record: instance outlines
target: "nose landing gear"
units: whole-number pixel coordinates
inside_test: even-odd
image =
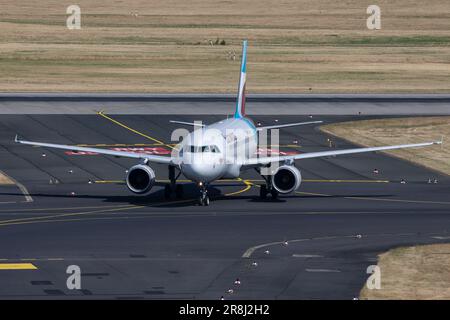
[[[207,189],[205,184],[201,182],[197,185],[199,185],[201,194],[199,198],[199,205],[204,206],[209,206],[210,202],[209,196],[207,194]]]

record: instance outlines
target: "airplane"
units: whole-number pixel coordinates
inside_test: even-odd
[[[181,174],[196,184],[201,192],[198,201],[199,205],[206,206],[211,203],[206,189],[215,180],[227,178],[238,178],[245,170],[254,169],[261,175],[265,182],[260,187],[260,197],[264,199],[270,194],[272,199],[276,199],[279,194],[287,194],[295,191],[300,187],[302,180],[301,172],[295,165],[295,161],[307,159],[397,149],[429,146],[442,143],[442,141],[374,147],[369,147],[304,153],[292,155],[262,155],[254,156],[258,152],[259,132],[281,128],[321,123],[323,121],[315,121],[275,125],[264,127],[257,127],[245,113],[246,89],[247,47],[247,40],[243,40],[243,44],[237,100],[233,117],[208,125],[178,121],[170,121],[174,123],[194,126],[194,130],[186,135],[182,141],[174,149],[170,156],[153,155],[149,154],[56,144],[20,140],[16,134],[15,142],[27,145],[61,149],[76,152],[91,152],[105,155],[138,159],[141,162],[129,168],[126,178],[126,184],[129,190],[136,194],[147,194],[155,184],[155,173],[149,163],[156,163],[168,165],[170,183],[165,185],[164,193],[167,198],[174,193],[181,198],[183,191],[182,185],[175,183]],[[239,138],[233,133],[240,130],[246,133],[244,138]],[[266,170],[275,163],[279,164],[274,169]],[[245,150],[236,154],[228,150]],[[233,154],[232,161],[228,158],[228,154]],[[244,144],[244,149],[240,148]]]

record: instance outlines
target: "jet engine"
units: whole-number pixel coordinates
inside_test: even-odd
[[[294,191],[298,189],[300,185],[302,180],[300,171],[296,167],[292,165],[284,165],[279,167],[271,179],[272,181],[272,185],[278,192],[282,194],[286,194]]]
[[[129,169],[126,179],[126,183],[128,188],[133,192],[139,194],[143,194],[148,192],[153,186],[155,182],[155,174],[153,170],[147,165],[140,164],[134,166]]]

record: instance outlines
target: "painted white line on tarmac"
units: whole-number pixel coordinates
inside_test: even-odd
[[[34,201],[27,189],[23,184],[19,183],[19,182],[2,171],[0,171],[0,175],[1,174],[5,176],[13,182],[20,190],[23,194],[26,202],[32,202]]]
[[[342,271],[335,269],[305,269],[306,272],[312,272],[329,273],[339,273]]]
[[[297,258],[320,258],[324,257],[322,255],[306,254],[293,254],[292,257]]]

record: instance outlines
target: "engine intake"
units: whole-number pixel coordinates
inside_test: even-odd
[[[292,165],[283,165],[278,168],[274,175],[272,175],[272,185],[279,193],[286,194],[294,191],[298,189],[300,185],[302,180],[300,171],[296,167]]]
[[[133,192],[139,194],[143,194],[148,192],[153,186],[155,182],[155,174],[153,170],[147,165],[140,164],[134,166],[129,169],[126,179],[126,183],[128,188]]]

